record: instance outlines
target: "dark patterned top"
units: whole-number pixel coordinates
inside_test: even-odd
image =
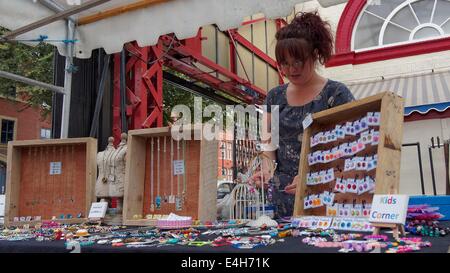
[[[288,84],[281,85],[273,89],[268,93],[264,104],[267,105],[267,112],[271,112],[271,106],[279,105],[279,147],[276,152],[277,162],[277,168],[271,181],[272,197],[272,202],[276,208],[276,218],[292,216],[295,196],[277,190],[282,190],[293,181],[294,177],[298,174],[298,170],[301,148],[301,143],[303,135],[303,119],[310,113],[315,113],[355,100],[349,89],[342,83],[332,80],[328,80],[323,89],[310,103],[302,106],[292,106],[288,105],[286,94]]]

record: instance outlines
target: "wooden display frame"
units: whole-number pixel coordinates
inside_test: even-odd
[[[161,215],[166,215],[172,213],[182,216],[191,216],[193,220],[210,221],[214,221],[217,216],[217,177],[218,155],[218,142],[215,140],[211,141],[201,140],[186,140],[186,159],[188,155],[190,160],[186,160],[186,169],[187,197],[188,201],[181,211],[177,211],[174,204],[165,204],[161,208],[149,213],[150,199],[148,180],[150,179],[149,162],[151,152],[149,152],[148,143],[151,138],[157,138],[170,140],[171,136],[171,128],[169,127],[136,130],[128,131],[128,147],[126,164],[125,183],[125,190],[123,208],[123,221],[124,225],[136,226],[156,226],[157,219],[145,219],[146,214]],[[161,193],[168,184],[171,170],[170,165],[170,145],[166,144],[169,146],[161,161],[167,163],[161,163],[160,168],[162,171],[161,178]],[[134,219],[134,215],[141,215],[144,219]],[[193,129],[190,136],[194,135]],[[193,192],[192,188],[197,188]],[[176,181],[176,175],[173,179]],[[165,168],[161,165],[165,164]],[[153,174],[154,179],[156,174]],[[156,170],[156,163],[154,167]]]
[[[344,124],[348,121],[353,121],[361,118],[369,112],[380,112],[379,141],[377,146],[368,147],[369,151],[365,150],[360,153],[369,153],[378,155],[378,164],[376,169],[372,170],[375,181],[375,194],[395,194],[399,191],[401,150],[402,145],[404,109],[403,107],[404,99],[390,92],[385,92],[367,98],[349,103],[317,113],[313,114],[313,123],[304,131],[299,166],[299,183],[296,190],[294,213],[293,217],[304,216],[326,216],[326,207],[315,208],[305,210],[303,200],[312,190],[314,195],[329,189],[330,187],[334,187],[335,181],[325,185],[307,186],[306,183],[307,174],[312,170],[314,166],[309,166],[308,161],[308,155],[311,151],[310,142],[310,137],[319,132],[333,129],[336,124]],[[365,193],[360,196],[351,193],[337,193],[335,198],[339,201],[347,200],[350,205],[354,199],[359,204],[363,199],[369,204],[372,202],[373,194]],[[343,166],[345,159],[342,158],[331,162],[318,164],[321,169],[325,170],[332,167]],[[342,177],[346,178],[353,177],[357,171],[352,171]],[[347,136],[343,142],[348,142],[357,139],[351,136]],[[321,144],[329,147],[333,147],[337,144]],[[352,194],[352,197],[344,196],[347,194]]]
[[[86,222],[91,205],[95,200],[95,184],[97,173],[96,157],[97,151],[97,140],[93,138],[73,138],[67,139],[11,141],[8,144],[8,150],[5,213],[5,226],[17,226],[38,224],[44,221],[52,221],[71,224]],[[30,192],[39,192],[38,196],[44,196],[42,200],[39,198],[37,209],[32,215],[28,215]],[[62,172],[60,176],[49,174],[49,163],[56,161],[62,162]],[[52,220],[50,214],[53,214],[54,208],[61,206],[64,215],[70,214],[74,217],[70,219],[59,219],[59,214],[55,215],[58,219]],[[41,216],[41,220],[23,221],[14,221],[14,217],[28,217]],[[39,160],[35,160],[28,158],[32,153],[39,154]],[[55,200],[48,200],[50,196],[54,198],[59,198],[59,206],[54,204]],[[36,196],[31,193],[33,200],[31,210],[34,210]],[[71,200],[72,204],[67,205],[66,199],[68,195],[72,195]],[[79,181],[79,185],[75,185],[68,181]],[[38,175],[32,175],[36,170],[40,170]],[[77,219],[77,213],[82,213],[82,217]],[[80,211],[69,211],[74,208],[79,208]],[[85,188],[77,192],[76,187]],[[70,191],[65,187],[70,184]],[[61,196],[62,191],[66,196]],[[61,191],[55,193],[57,189]]]

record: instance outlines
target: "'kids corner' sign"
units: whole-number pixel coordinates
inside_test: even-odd
[[[376,223],[386,223],[401,224],[405,224],[408,205],[409,200],[409,196],[405,195],[374,195],[373,201],[371,209],[369,221]]]

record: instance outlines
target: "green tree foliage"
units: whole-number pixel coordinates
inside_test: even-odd
[[[53,84],[53,54],[54,50],[52,46],[47,44],[39,44],[35,46],[29,46],[22,43],[18,43],[0,42],[0,70],[23,76],[46,83]],[[0,79],[0,95],[4,97],[13,99],[16,95],[24,95],[26,97],[27,107],[36,107],[41,109],[41,112],[44,118],[51,112],[52,92],[44,89],[1,78]],[[6,32],[6,29],[0,27],[0,35]],[[25,94],[18,94],[23,92]]]
[[[163,113],[164,125],[167,125],[170,120],[172,110],[174,106],[179,105],[185,105],[189,107],[191,114],[191,119],[194,123],[194,98],[197,96],[190,92],[180,88],[174,86],[164,81],[163,86]],[[202,110],[207,106],[212,104],[216,104],[215,102],[202,96]],[[186,80],[191,80],[186,76],[180,73],[169,71],[172,73]],[[203,117],[203,122],[207,121],[212,118],[207,118]],[[222,108],[223,112],[225,110],[223,106]]]

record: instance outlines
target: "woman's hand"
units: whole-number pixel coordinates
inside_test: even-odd
[[[295,176],[292,183],[285,187],[285,189],[284,189],[287,194],[295,195],[296,193],[296,188],[300,178],[299,179],[299,175],[298,175],[296,176]]]
[[[264,185],[264,189],[267,189],[269,185],[269,183],[268,183],[272,176],[271,175],[269,172],[265,171],[261,174],[261,172],[260,171],[256,171],[254,175],[253,173],[253,177],[252,175],[249,180],[250,184],[254,184],[257,188],[261,188],[262,183]],[[262,180],[263,178],[263,182]]]

